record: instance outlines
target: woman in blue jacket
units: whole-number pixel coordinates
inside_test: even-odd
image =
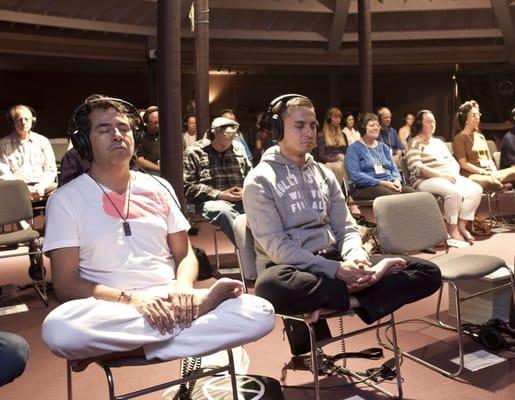
[[[380,131],[380,127],[378,119],[376,115],[371,113],[365,113],[359,116],[358,125],[361,136],[360,140],[351,144],[348,148],[345,160],[345,165],[349,177],[351,189],[350,193],[355,200],[370,200],[380,196],[403,193],[414,192],[412,188],[403,184],[400,174],[392,157],[391,150],[383,143],[377,140]]]

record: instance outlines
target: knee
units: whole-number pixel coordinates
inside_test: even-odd
[[[3,365],[0,374],[0,386],[10,382],[23,373],[29,356],[30,348],[28,344],[24,338],[18,335],[9,333],[2,333],[0,335],[0,359]]]
[[[51,312],[44,321],[42,327],[42,338],[52,352],[53,353],[66,358],[68,353],[74,349],[76,349],[78,345],[85,345],[81,338],[83,336],[80,329],[76,329],[76,327],[67,320],[58,316],[54,315]]]
[[[244,330],[246,332],[252,335],[252,340],[256,340],[266,335],[271,332],[275,325],[275,313],[274,308],[270,302],[263,298],[247,294],[243,294],[241,299],[243,306],[242,314],[244,320],[243,325],[247,325]]]

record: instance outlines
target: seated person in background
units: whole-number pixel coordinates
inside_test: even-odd
[[[476,101],[470,100],[459,106],[456,118],[458,127],[461,131],[453,138],[453,152],[461,167],[461,174],[467,177],[482,186],[483,190],[488,191],[494,191],[502,189],[515,181],[515,167],[510,167],[499,170],[496,167],[491,155],[485,137],[479,132],[480,116],[479,106]]]
[[[332,171],[336,177],[338,182],[342,183],[345,177],[344,162],[344,158],[348,145],[347,139],[343,133],[341,127],[342,112],[337,108],[333,107],[327,111],[322,130],[317,135],[318,158],[320,162],[324,163],[326,167]]]
[[[244,134],[240,131],[238,135],[234,138],[234,141],[238,142],[241,144],[250,163],[250,165],[253,165],[253,156],[252,152],[249,147]],[[231,109],[225,109],[221,111],[220,116],[236,122],[238,122],[236,118],[236,116],[233,110]]]
[[[181,212],[172,187],[164,180],[143,173],[130,171],[129,164],[134,150],[135,108],[122,100],[102,97],[86,102],[76,109],[74,119],[79,137],[72,137],[74,145],[84,158],[91,151],[92,164],[88,174],[84,174],[57,190],[48,203],[44,251],[50,257],[53,283],[57,297],[65,302],[49,313],[42,325],[42,337],[54,354],[72,360],[72,367],[76,372],[85,369],[91,362],[129,356],[163,360],[194,355],[202,355],[253,341],[268,333],[274,326],[273,308],[266,301],[250,295],[242,294],[242,282],[229,279],[218,280],[211,288],[198,290],[192,287],[199,270],[187,234],[189,226]]]
[[[148,107],[143,115],[144,131],[140,138],[136,151],[136,163],[144,170],[155,175],[160,175],[160,167],[159,163],[160,159],[160,149],[159,126],[159,108],[155,106]]]
[[[0,331],[0,387],[11,382],[18,377],[24,372],[28,359],[30,351],[30,347],[24,338],[18,335],[8,332]]]
[[[268,118],[273,121],[274,134],[279,144],[268,149],[259,165],[246,177],[243,199],[250,228],[255,239],[258,266],[266,268],[258,276],[255,287],[256,294],[269,300],[280,314],[307,314],[306,318],[312,322],[317,321],[322,307],[344,311],[353,309],[368,325],[404,305],[430,295],[440,287],[440,270],[430,262],[414,258],[374,256],[369,262],[367,253],[363,250],[358,228],[347,208],[340,185],[332,172],[315,162],[310,153],[314,144],[317,122],[313,104],[307,97],[293,94],[280,96],[272,101],[269,107]],[[325,320],[317,322],[316,330],[321,330]]]
[[[234,243],[233,224],[234,219],[243,212],[242,195],[243,180],[251,168],[250,163],[241,144],[233,140],[238,134],[239,123],[223,117],[217,117],[212,122],[211,129],[207,131],[206,137],[196,142],[184,150],[184,185],[185,195],[188,201],[202,207],[201,214],[212,223],[220,226],[229,239]]]
[[[418,112],[412,128],[413,136],[408,147],[407,158],[411,186],[420,191],[425,191],[442,196],[444,200],[444,213],[448,232],[452,239],[469,241],[475,239],[467,229],[468,222],[474,220],[476,210],[480,203],[483,188],[469,179],[459,175],[459,166],[443,141],[433,137],[437,125],[434,116],[430,110],[422,110]]]
[[[515,167],[515,107],[511,112],[511,120],[513,125],[512,129],[505,133],[503,137],[501,148],[501,157],[500,166],[502,169],[506,168]]]
[[[399,136],[396,131],[392,126],[391,128],[392,115],[390,111],[387,107],[380,107],[377,112],[377,117],[379,118],[380,128],[380,132],[377,140],[382,142],[386,144],[390,150],[392,157],[396,164],[396,165],[400,165],[400,160],[403,154],[405,147],[400,140]]]
[[[273,145],[271,135],[266,126],[264,117],[265,113],[264,111],[259,111],[256,116],[256,121],[255,144],[253,154],[253,164],[254,166],[258,164],[264,151]]]
[[[197,136],[196,117],[192,115],[190,115],[185,118],[185,132],[183,132],[183,148],[185,148],[191,145],[195,142],[197,141]]]
[[[53,150],[48,139],[32,130],[36,121],[36,116],[33,109],[25,105],[15,105],[8,110],[8,117],[13,128],[12,133],[0,140],[0,164],[2,164],[0,179],[19,179],[26,182],[32,197],[34,201],[56,189],[57,169]]]
[[[355,124],[355,119],[353,114],[352,113],[348,113],[344,118],[345,126],[343,129],[343,133],[345,134],[347,141],[349,145],[360,139],[360,136],[359,131],[354,128]]]
[[[66,152],[61,161],[60,172],[58,179],[59,183],[59,187],[69,182],[89,170],[91,164],[89,160],[82,159],[76,148],[72,148]]]
[[[400,174],[392,157],[391,152],[387,145],[377,140],[380,128],[377,115],[370,113],[361,114],[358,120],[358,127],[362,138],[348,147],[345,159],[345,164],[350,182],[350,193],[353,198],[357,200],[372,200],[379,196],[402,193],[407,193],[415,191],[410,187],[402,184]]]
[[[398,135],[399,133],[399,138],[404,147],[407,148],[408,146],[408,141],[407,143],[408,137],[409,137],[411,132],[411,128],[415,120],[415,115],[412,113],[408,112],[403,116],[403,120],[405,124],[400,128],[399,127]]]

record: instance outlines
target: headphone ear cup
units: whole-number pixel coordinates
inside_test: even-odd
[[[266,127],[268,131],[272,132],[272,140],[276,142],[278,142],[282,140],[284,135],[284,130],[282,120],[279,114],[275,113],[271,113],[268,117],[266,121]]]
[[[77,130],[70,134],[70,136],[73,146],[78,152],[82,159],[87,160],[91,162],[93,159],[93,154],[90,141],[88,135],[84,132],[80,130]]]
[[[479,330],[478,336],[480,341],[485,347],[489,349],[494,350],[502,348],[505,344],[505,340],[502,336],[497,328],[487,326],[489,327],[484,327]]]

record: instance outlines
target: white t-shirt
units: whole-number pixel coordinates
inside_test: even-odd
[[[190,229],[189,224],[172,198],[175,194],[171,186],[165,180],[141,173],[131,171],[130,203],[128,221],[130,225],[131,235],[125,236],[121,218],[111,202],[112,201],[123,217],[127,216],[127,192],[121,195],[103,187],[109,198],[102,191],[95,181],[87,174],[83,174],[57,190],[48,201],[46,215],[46,230],[43,251],[47,252],[54,249],[69,247],[79,247],[79,270],[81,278],[101,284],[120,289],[139,289],[168,284],[175,278],[175,264],[167,242],[167,234]]]

